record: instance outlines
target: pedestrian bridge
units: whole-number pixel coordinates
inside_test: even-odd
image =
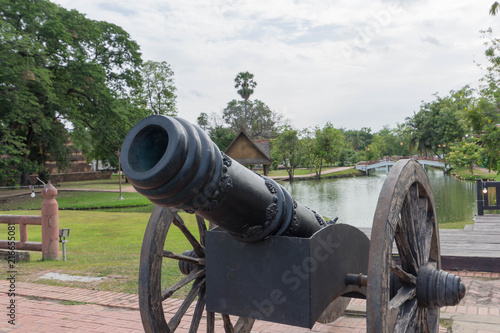
[[[389,168],[401,159],[414,159],[418,161],[421,165],[426,166],[430,166],[442,168],[444,169],[446,166],[444,162],[439,158],[434,158],[426,156],[415,156],[411,157],[390,157],[377,160],[367,161],[362,161],[356,164],[355,168],[357,170],[366,172],[367,175],[369,175],[370,171],[375,169],[385,167],[388,174]]]

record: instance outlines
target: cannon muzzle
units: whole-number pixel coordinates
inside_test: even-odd
[[[283,235],[295,237],[309,237],[328,224],[319,214],[293,200],[287,190],[270,178],[262,176],[248,169],[221,152],[202,129],[180,118],[154,115],[142,120],[133,127],[124,140],[121,152],[121,163],[124,172],[136,190],[155,204],[166,207],[173,207],[194,213],[219,226],[239,240],[249,242],[262,240],[272,235]]]

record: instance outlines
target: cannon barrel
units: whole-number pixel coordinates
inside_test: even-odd
[[[286,189],[270,178],[258,174],[248,169],[221,152],[202,129],[181,118],[155,115],[143,119],[130,130],[123,143],[120,157],[123,170],[136,190],[158,206],[172,207],[196,214],[219,226],[240,241],[251,242],[262,240],[272,235],[281,235],[295,237],[309,237],[328,224],[319,214],[296,202]]]

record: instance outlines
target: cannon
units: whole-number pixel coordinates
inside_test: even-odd
[[[326,219],[318,213],[295,201],[285,188],[270,178],[255,173],[223,154],[201,129],[180,118],[155,115],[143,119],[131,129],[124,141],[120,156],[123,171],[136,190],[156,205],[147,225],[141,251],[139,274],[139,300],[142,322],[146,332],[176,332],[184,316],[191,317],[190,332],[196,332],[202,327],[209,332],[215,332],[216,313],[222,318],[224,332],[250,332],[256,319],[309,328],[317,321],[325,323],[336,320],[344,311],[351,298],[366,298],[367,332],[437,332],[439,325],[439,307],[459,304],[465,293],[465,287],[458,276],[441,270],[439,235],[433,195],[426,173],[417,161],[403,159],[392,168],[382,188],[375,213],[370,241],[363,232],[353,226]],[[185,238],[185,252],[171,251],[179,239],[167,237],[173,224]],[[183,298],[174,314],[166,313],[163,304],[172,300],[176,294]],[[178,210],[195,214],[196,226],[187,225],[178,214]]]

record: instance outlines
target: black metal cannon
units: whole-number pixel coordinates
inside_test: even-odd
[[[400,161],[392,169],[383,186],[375,214],[370,241],[363,232],[352,226],[325,220],[321,215],[295,201],[283,187],[271,179],[252,172],[221,152],[201,129],[182,119],[156,115],[143,119],[128,134],[123,144],[121,155],[123,170],[137,191],[157,205],[148,223],[141,252],[139,287],[140,310],[145,332],[175,332],[191,304],[196,301],[189,332],[198,331],[206,307],[206,332],[215,332],[215,313],[221,314],[226,332],[250,332],[255,319],[311,328],[316,321],[330,322],[342,315],[351,297],[367,298],[367,328],[369,332],[437,332],[439,324],[439,307],[458,304],[466,292],[459,277],[441,270],[438,228],[432,192],[425,172],[418,162],[411,160]],[[172,223],[186,236],[189,246],[183,254],[169,251],[168,231]],[[191,285],[176,313],[167,320],[162,303]],[[196,214],[198,238],[191,232],[177,213],[179,209]],[[167,288],[162,287],[162,278],[173,271],[181,272],[179,281]],[[205,219],[219,227],[207,231]],[[229,315],[240,317],[233,327]]]

